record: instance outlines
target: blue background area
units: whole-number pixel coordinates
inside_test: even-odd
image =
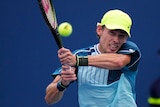
[[[46,86],[52,81],[51,73],[55,70],[60,63],[57,57],[57,51],[58,49],[54,41],[48,28],[45,23],[36,0],[16,0],[12,1],[8,0],[2,0],[0,8],[0,54],[0,107],[48,107],[44,100]],[[160,76],[160,56],[157,51],[160,50],[160,37],[159,33],[160,17],[160,11],[159,0],[90,0],[54,0],[58,21],[60,23],[66,21],[70,22],[73,26],[73,34],[67,38],[63,38],[64,46],[71,49],[72,51],[76,49],[97,43],[98,41],[95,34],[96,22],[100,20],[103,14],[110,9],[114,9],[116,8],[121,9],[130,14],[133,20],[133,24],[131,32],[132,36],[131,40],[137,43],[142,52],[142,57],[141,62],[139,68],[139,74],[138,74],[136,87],[137,93],[137,102],[139,107],[147,107],[147,100],[149,87],[153,80]],[[75,83],[69,87],[61,101],[52,107],[77,107],[77,88]]]

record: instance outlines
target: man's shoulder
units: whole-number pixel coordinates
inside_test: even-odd
[[[118,53],[125,54],[130,54],[136,52],[140,53],[140,51],[136,43],[135,43],[131,41],[126,41],[128,42],[124,43],[118,52]]]
[[[128,42],[124,43],[125,44],[123,45],[134,46],[138,47],[136,43],[132,41],[126,41]]]
[[[131,41],[128,41],[122,45],[121,49],[130,49],[139,50],[139,48],[136,43],[135,43]]]
[[[88,55],[92,54],[91,53],[96,51],[97,45],[98,44],[93,44],[95,45],[91,45],[83,48],[78,49],[72,52],[76,55],[83,56]]]

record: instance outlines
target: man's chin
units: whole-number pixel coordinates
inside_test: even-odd
[[[116,50],[112,50],[108,51],[108,53],[116,53],[118,51]]]

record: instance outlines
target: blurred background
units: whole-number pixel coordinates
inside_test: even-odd
[[[44,100],[46,86],[52,81],[52,73],[60,64],[57,56],[57,52],[58,48],[42,16],[37,0],[16,0],[12,1],[8,0],[2,0],[0,8],[0,68],[0,107],[48,107]],[[158,0],[131,0],[133,1],[125,0],[67,0],[53,0],[56,9],[58,24],[66,21],[71,23],[73,27],[73,32],[71,36],[67,38],[63,38],[64,46],[72,50],[94,44],[98,42],[95,31],[96,27],[96,23],[101,19],[104,13],[110,9],[120,9],[126,12],[131,16],[133,20],[133,24],[131,32],[132,36],[131,40],[135,42],[139,47],[141,49],[142,55],[141,61],[139,67],[139,73],[137,77],[136,92],[137,90],[137,101],[138,107],[148,107],[147,100],[149,93],[149,88],[152,82],[153,81],[160,76],[160,37],[159,33],[160,17],[160,8]],[[74,82],[68,89],[65,94],[62,100],[58,103],[51,107],[77,107],[77,87]]]

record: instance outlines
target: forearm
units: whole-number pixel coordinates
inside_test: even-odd
[[[108,69],[113,70],[121,69],[122,68],[128,64],[130,62],[131,58],[129,55],[126,55],[114,53],[104,53],[96,55],[81,56],[77,56],[73,55],[70,51],[67,50],[69,49],[63,49],[63,48],[59,50],[58,54],[62,65],[69,64],[67,65],[74,66],[94,66]],[[64,54],[61,54],[62,53]]]
[[[45,97],[46,103],[50,105],[53,104],[57,103],[60,99],[61,101],[61,99],[63,96],[64,91],[59,91],[57,88],[57,83],[51,83],[46,89],[46,96]]]
[[[120,69],[126,65],[130,62],[130,56],[126,55],[118,54],[114,54],[110,53],[112,54],[103,54],[88,56],[88,65],[90,66],[94,66],[98,67],[105,68],[112,70],[113,68],[113,70]]]

